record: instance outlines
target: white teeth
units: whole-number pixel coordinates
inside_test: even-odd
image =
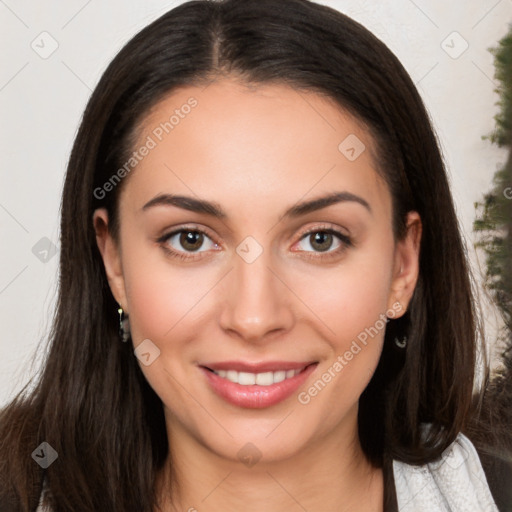
[[[257,385],[266,386],[272,385],[274,381],[273,378],[273,372],[264,372],[266,373],[262,373],[256,374],[256,378],[255,381]]]
[[[274,373],[274,383],[279,382],[280,382],[286,379],[286,371],[279,371]]]
[[[238,372],[238,383],[242,385],[254,385],[256,382],[256,375],[251,373],[242,372]]]
[[[233,370],[230,370],[226,372],[226,377],[224,377],[233,382],[238,382],[238,372]]]
[[[259,374],[244,372],[239,372],[232,370],[214,370],[215,374],[232,382],[242,385],[252,385],[256,384],[262,386],[269,386],[273,384],[278,383],[293,377],[301,372],[304,368],[301,369],[282,371],[257,373]]]

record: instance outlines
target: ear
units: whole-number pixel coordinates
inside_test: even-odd
[[[126,292],[121,262],[120,248],[110,233],[108,223],[108,211],[104,208],[96,209],[93,215],[93,223],[96,235],[97,244],[102,257],[107,277],[111,291],[115,299],[127,313],[127,307]]]
[[[406,312],[417,282],[419,274],[419,260],[422,230],[421,218],[417,212],[409,212],[407,216],[406,225],[406,233],[403,239],[397,241],[395,249],[395,260],[388,307],[391,308],[394,303],[399,302],[402,307],[400,317]]]

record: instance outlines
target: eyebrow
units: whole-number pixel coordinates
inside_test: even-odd
[[[202,199],[198,199],[187,196],[167,194],[160,194],[152,199],[143,206],[141,210],[145,211],[153,207],[160,206],[173,206],[198,213],[210,215],[216,218],[223,219],[227,218],[227,214],[218,203]],[[349,192],[344,191],[342,192],[334,192],[324,196],[307,201],[300,202],[287,209],[280,219],[287,218],[295,218],[327,207],[338,203],[349,202],[354,202],[363,206],[368,212],[372,213],[372,209],[367,201],[361,197]]]

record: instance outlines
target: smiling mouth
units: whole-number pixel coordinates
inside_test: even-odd
[[[214,369],[204,366],[202,367],[214,374],[235,384],[246,386],[256,385],[261,386],[271,386],[289,379],[291,379],[303,372],[310,366],[317,364],[316,362],[312,363],[306,363],[302,367],[293,369],[283,370],[256,372],[239,371],[232,369]]]
[[[302,368],[293,370],[293,369],[285,371],[283,370],[273,372],[271,371],[259,373],[239,372],[235,370],[213,370],[209,368],[205,368],[208,370],[222,378],[226,379],[233,383],[247,386],[249,385],[270,386],[272,385],[294,377],[306,369],[308,365],[307,365]]]
[[[212,390],[219,396],[235,406],[249,408],[262,408],[271,406],[283,401],[294,393],[309,377],[316,369],[319,361],[309,362],[282,362],[250,363],[238,361],[227,361],[220,363],[207,363],[199,366],[206,378],[206,381]]]

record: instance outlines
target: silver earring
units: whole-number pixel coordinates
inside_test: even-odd
[[[401,349],[403,349],[406,347],[407,343],[407,338],[408,337],[404,336],[401,338],[395,337],[394,342],[397,347]]]
[[[118,309],[119,317],[119,336],[122,342],[127,342],[130,337],[130,329],[128,315],[125,315],[123,310],[120,305]]]

